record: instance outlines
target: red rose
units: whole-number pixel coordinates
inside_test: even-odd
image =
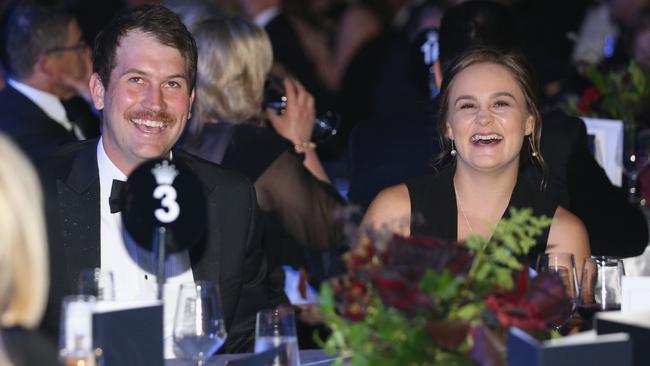
[[[591,86],[586,89],[583,94],[576,106],[578,110],[584,113],[589,113],[591,104],[597,101],[602,95],[598,88]]]

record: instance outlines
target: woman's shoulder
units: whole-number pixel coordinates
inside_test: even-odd
[[[378,227],[387,225],[391,226],[396,223],[406,220],[410,220],[411,203],[408,190],[406,184],[402,183],[382,190],[375,198],[370,205],[364,216],[362,224]],[[410,234],[400,229],[396,231],[404,235]]]

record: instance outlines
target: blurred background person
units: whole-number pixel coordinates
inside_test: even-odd
[[[255,184],[258,201],[265,217],[265,242],[275,268],[286,263],[297,268],[305,266],[305,249],[327,250],[340,242],[340,232],[333,216],[334,210],[342,205],[342,200],[331,186],[310,141],[314,120],[313,98],[299,82],[285,79],[282,85],[287,97],[286,111],[282,114],[262,109],[265,80],[272,64],[272,50],[264,30],[241,18],[221,18],[204,22],[197,26],[194,35],[199,49],[198,76],[195,104],[187,135],[183,147],[199,156],[220,163],[225,167],[244,173]]]
[[[48,291],[48,253],[43,214],[43,201],[36,173],[28,160],[5,135],[0,134],[0,205],[0,229],[4,235],[0,243],[0,355],[3,349],[9,365],[57,365],[57,354],[53,346],[34,330],[40,323],[46,304]],[[8,364],[0,361],[3,366]]]
[[[330,184],[310,139],[314,123],[314,99],[297,80],[284,79],[281,86],[286,98],[286,107],[283,112],[263,108],[265,82],[273,60],[271,46],[265,31],[240,17],[210,19],[197,25],[194,34],[199,51],[197,86],[193,111],[183,148],[201,157],[219,163],[226,168],[241,172],[254,183],[263,218],[263,244],[267,253],[274,281],[283,281],[282,265],[306,270],[315,286],[339,270],[338,249],[342,239],[340,225],[333,213],[345,203]],[[313,346],[311,333],[306,337],[302,337],[302,348]]]
[[[60,7],[43,6],[27,1],[19,1],[7,9],[2,22],[2,61],[8,77],[7,86],[0,94],[0,109],[8,112],[0,114],[0,130],[10,136],[30,158],[36,159],[48,156],[59,147],[69,142],[99,136],[99,122],[89,106],[90,96],[88,85],[91,69],[90,53],[77,22],[72,16]]]

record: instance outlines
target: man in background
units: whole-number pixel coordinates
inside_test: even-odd
[[[98,121],[85,101],[90,102],[90,95],[87,84],[91,70],[90,55],[76,20],[62,9],[44,6],[28,2],[19,2],[7,9],[3,17],[2,28],[3,41],[2,60],[8,77],[7,86],[0,94],[0,130],[10,136],[31,159],[38,159],[49,155],[57,148],[67,143],[98,135],[99,131]]]

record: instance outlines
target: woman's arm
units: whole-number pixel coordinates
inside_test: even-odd
[[[315,114],[314,99],[310,93],[305,89],[299,81],[285,78],[284,82],[285,94],[287,101],[285,113],[281,115],[277,115],[272,111],[267,111],[268,118],[276,132],[293,143],[297,152],[304,153],[305,157],[303,163],[313,176],[324,182],[331,183],[315,150],[315,144],[311,143],[311,137],[314,126]]]
[[[406,236],[410,236],[410,230],[411,208],[408,190],[405,184],[401,184],[387,188],[380,192],[370,205],[362,221],[362,226],[370,225],[374,227],[386,227],[396,233]]]
[[[564,208],[558,207],[554,215],[548,238],[547,253],[556,253],[560,252],[573,253],[576,262],[577,280],[580,283],[583,264],[585,258],[590,256],[590,252],[588,235],[585,226],[579,218]]]

